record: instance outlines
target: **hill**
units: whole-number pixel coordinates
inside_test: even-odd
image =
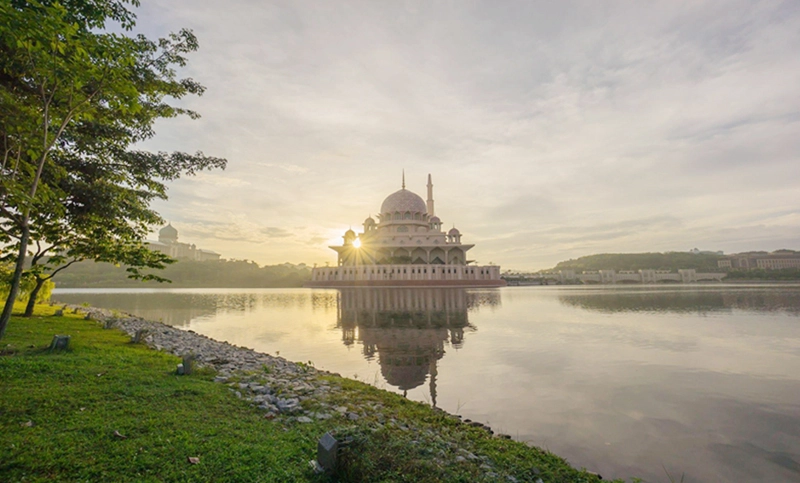
[[[181,260],[156,273],[160,276],[169,279],[173,283],[144,282],[128,279],[125,268],[104,263],[84,262],[73,265],[55,278],[56,287],[63,288],[121,288],[125,287],[138,288],[268,288],[301,287],[305,281],[310,280],[311,268],[303,264],[299,265],[286,264],[260,267],[257,263],[245,260],[228,260],[206,261]]]
[[[704,272],[719,271],[717,262],[722,256],[715,254],[683,252],[668,252],[662,253],[656,252],[654,253],[622,253],[596,254],[560,262],[553,268],[554,271],[563,270],[588,271],[605,270],[629,270],[652,269],[666,270],[693,269]]]

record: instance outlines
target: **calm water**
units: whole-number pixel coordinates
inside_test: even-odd
[[[54,298],[65,303],[84,303],[125,311],[297,361],[312,361],[318,367],[361,380],[491,425],[495,429],[565,456],[575,466],[587,468],[608,477],[642,477],[649,481],[668,481],[665,469],[677,482],[685,472],[685,482],[800,482],[800,286],[713,286],[618,287],[513,287],[496,290],[423,289],[347,290],[274,289],[256,290],[58,290]]]

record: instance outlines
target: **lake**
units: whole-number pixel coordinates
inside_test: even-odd
[[[684,482],[800,482],[800,285],[713,285],[527,287],[479,290],[449,289],[358,289],[344,290],[282,289],[58,289],[52,298],[62,303],[84,303],[124,311],[296,361],[312,362],[316,367],[354,378],[490,425],[494,430],[549,450],[607,478],[640,477],[653,482],[679,481],[684,473]]]

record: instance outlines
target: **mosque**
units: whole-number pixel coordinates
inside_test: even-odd
[[[446,286],[469,287],[497,287],[507,284],[500,277],[500,267],[495,265],[477,266],[467,259],[467,252],[475,245],[462,243],[462,234],[454,227],[444,232],[442,221],[435,215],[431,175],[428,174],[427,201],[406,188],[404,174],[401,189],[391,194],[383,201],[377,221],[370,216],[363,222],[363,232],[358,234],[351,229],[344,233],[342,245],[329,247],[337,252],[337,267],[317,267],[313,269],[311,281],[305,286],[314,287],[394,286]]]
[[[220,259],[220,254],[212,251],[197,248],[195,244],[191,244],[178,242],[178,231],[170,223],[159,230],[159,234],[158,241],[152,241],[148,240],[145,242],[149,249],[161,252],[175,259],[185,259],[199,261],[215,261]]]

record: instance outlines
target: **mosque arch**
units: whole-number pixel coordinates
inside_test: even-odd
[[[448,251],[448,264],[463,264],[465,260],[465,256],[463,251],[459,248],[454,248]]]
[[[442,249],[437,247],[430,251],[429,259],[431,264],[445,264],[445,253]]]
[[[425,249],[421,248],[417,248],[412,251],[411,257],[414,264],[427,264],[427,253]]]

